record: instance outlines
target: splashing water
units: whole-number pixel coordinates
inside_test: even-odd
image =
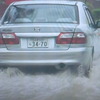
[[[72,75],[69,71],[59,72],[55,74],[46,74],[42,73],[38,74],[26,74],[17,68],[13,68],[1,69],[0,72],[0,100],[100,100],[100,65],[100,47],[99,43],[97,46],[97,44],[100,39],[99,37],[95,37],[95,49],[94,62],[94,66],[93,66],[90,78],[82,77],[76,77]]]

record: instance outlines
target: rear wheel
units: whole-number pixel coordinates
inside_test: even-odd
[[[93,53],[90,59],[89,68],[86,73],[86,76],[89,77],[91,73],[93,66]]]
[[[90,60],[88,64],[86,66],[80,65],[77,69],[78,76],[81,76],[90,77],[90,73],[92,69],[93,65],[93,54],[91,54]]]

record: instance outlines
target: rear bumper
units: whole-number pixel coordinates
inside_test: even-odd
[[[12,51],[5,49],[0,49],[0,66],[4,65],[9,66],[17,66],[32,65],[52,65],[56,66],[58,64],[63,63],[67,65],[73,65],[77,64],[76,65],[88,63],[91,52],[91,47],[89,48],[71,48],[67,50],[60,50],[50,51],[52,50],[48,51],[50,50],[46,51]]]

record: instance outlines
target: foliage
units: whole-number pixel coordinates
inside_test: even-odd
[[[92,3],[88,2],[87,3],[87,4],[93,15],[95,19],[96,20],[100,20],[100,8],[95,8]]]
[[[93,14],[96,20],[100,20],[100,8],[95,9],[93,10]]]
[[[94,7],[92,3],[88,2],[86,3],[91,11],[95,8]]]

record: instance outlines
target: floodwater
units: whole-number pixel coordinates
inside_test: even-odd
[[[47,73],[42,73],[38,72],[36,73],[32,73],[31,70],[28,72],[23,71],[17,68],[12,68],[0,69],[0,100],[100,100],[100,42],[100,37],[98,36],[96,37],[95,38],[95,51],[94,58],[93,67],[90,78],[82,77],[77,77],[71,74],[68,70],[66,71],[55,73],[57,72]]]

